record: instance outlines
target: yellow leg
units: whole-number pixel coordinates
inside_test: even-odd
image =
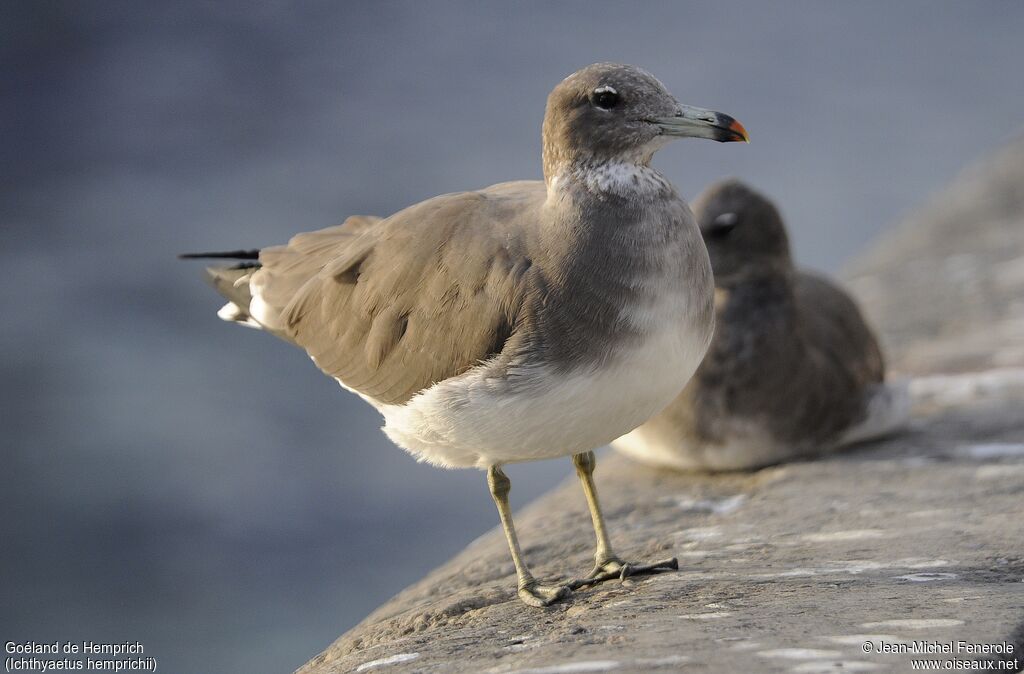
[[[648,564],[637,565],[623,562],[612,550],[603,515],[601,511],[592,472],[596,466],[596,457],[593,450],[573,455],[573,462],[587,501],[592,520],[596,538],[595,567],[585,579],[574,581],[572,587],[577,588],[617,577],[623,579],[628,576],[646,573],[652,573],[679,569],[676,557]]]
[[[531,574],[524,560],[516,533],[508,500],[511,485],[509,479],[499,466],[491,466],[488,470],[487,476],[489,489],[496,505],[516,570],[518,582],[518,597],[528,605],[540,607],[547,606],[570,595],[571,591],[570,585],[541,585]]]

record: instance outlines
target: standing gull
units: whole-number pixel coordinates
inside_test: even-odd
[[[616,449],[647,463],[685,469],[731,470],[755,468],[877,437],[897,429],[906,418],[909,402],[905,386],[885,383],[883,358],[876,340],[853,300],[842,290],[821,276],[793,268],[786,230],[777,208],[767,199],[740,182],[727,179],[710,187],[694,201],[694,210],[711,259],[715,280],[716,326],[712,345],[695,375],[683,369],[679,380],[690,382],[672,405],[637,429],[612,443]]]
[[[295,236],[287,245],[254,251],[193,255],[249,259],[235,266],[208,270],[214,286],[229,300],[220,317],[262,329],[303,348],[320,369],[381,411],[387,436],[418,459],[442,467],[484,468],[517,571],[519,597],[528,604],[543,607],[568,595],[573,587],[638,572],[675,567],[675,560],[635,566],[627,565],[612,550],[595,491],[593,450],[639,425],[674,399],[703,357],[713,332],[712,281],[708,257],[692,214],[668,180],[649,165],[653,154],[674,137],[698,137],[724,141],[747,140],[743,127],[728,115],[682,105],[653,76],[633,66],[595,63],[564,79],[549,96],[543,127],[543,181],[520,181],[431,198],[384,219],[356,216],[338,226]],[[528,571],[513,525],[503,464],[571,455],[588,503],[597,539],[596,566],[587,578],[562,585],[540,585]]]

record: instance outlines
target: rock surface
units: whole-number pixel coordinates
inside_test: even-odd
[[[528,609],[515,598],[513,569],[501,531],[493,531],[380,608],[299,670],[303,674],[361,671],[414,672],[601,672],[605,671],[808,672],[910,672],[912,659],[968,661],[992,659],[1023,664],[1024,632],[1024,138],[995,157],[970,169],[941,195],[851,266],[847,277],[886,344],[892,369],[914,377],[915,418],[901,436],[828,457],[746,473],[707,475],[656,471],[613,455],[599,461],[597,481],[617,552],[632,560],[678,555],[681,571],[579,590],[568,602],[545,609]],[[581,490],[574,479],[516,515],[528,560],[539,579],[572,577],[591,568],[593,535]],[[953,653],[919,654],[882,653],[883,643],[896,650],[915,641],[951,646]],[[1014,652],[994,655],[955,652],[959,644],[1007,644]]]

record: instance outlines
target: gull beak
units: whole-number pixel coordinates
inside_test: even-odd
[[[679,113],[673,117],[666,117],[649,120],[658,127],[663,135],[675,137],[692,137],[712,139],[720,142],[749,141],[748,135],[742,124],[729,115],[715,111],[684,105],[680,105]]]

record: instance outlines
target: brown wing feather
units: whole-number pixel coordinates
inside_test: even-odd
[[[522,218],[535,220],[544,198],[543,183],[521,183],[516,186],[497,186],[486,191],[446,195],[415,205],[348,238],[340,237],[334,258],[292,294],[281,315],[283,328],[289,338],[307,351],[321,370],[353,389],[383,403],[401,403],[432,384],[461,373],[501,351],[512,332],[526,292],[530,266],[524,240],[531,228]],[[264,266],[263,294],[276,297],[275,261]],[[288,249],[308,242],[289,243]]]
[[[258,294],[267,307],[272,318],[278,318],[303,285],[350,248],[352,243],[382,219],[375,216],[352,216],[339,225],[312,232],[295,235],[286,245],[265,248],[260,251],[261,268],[251,274],[250,289],[253,294]],[[267,327],[281,334],[283,326],[279,320],[270,320]]]
[[[828,351],[828,355],[841,364],[854,376],[859,386],[880,382],[884,379],[884,361],[878,342],[853,299],[843,290],[827,279],[812,273],[802,272],[796,276],[795,291],[801,311],[802,328],[807,332],[809,341]]]

